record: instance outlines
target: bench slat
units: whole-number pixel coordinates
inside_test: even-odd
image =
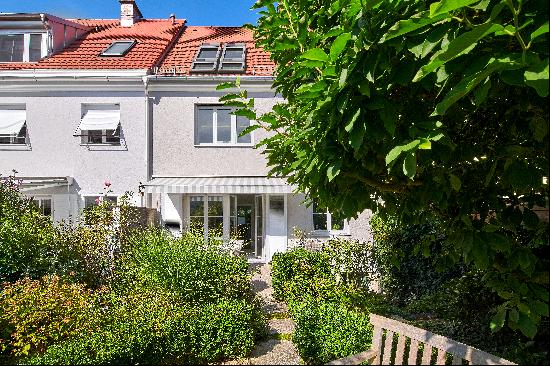
[[[429,365],[431,360],[432,352],[432,346],[426,343],[425,342],[422,358],[422,365]]]
[[[444,365],[446,360],[445,359],[446,352],[444,350],[438,349],[437,356],[436,365]]]
[[[381,327],[377,326],[374,326],[372,345],[372,350],[376,352],[377,352],[376,357],[373,363],[376,364],[380,364],[381,362],[381,352],[382,346],[381,348],[382,338],[382,331]]]
[[[390,330],[389,329],[386,333],[386,337],[385,341],[383,359],[381,364],[388,365],[390,364],[392,349],[394,332]]]
[[[408,361],[408,365],[416,365],[417,363],[418,348],[419,342],[415,339],[411,339]]]
[[[403,365],[404,357],[405,346],[406,340],[406,336],[402,334],[400,334],[398,340],[397,346],[396,355],[394,363],[396,365]]]

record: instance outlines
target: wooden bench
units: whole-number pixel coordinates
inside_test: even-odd
[[[397,365],[402,365],[406,359],[408,365],[428,364],[443,365],[450,361],[453,365],[461,365],[465,359],[468,364],[491,365],[516,365],[509,361],[440,335],[391,319],[374,314],[370,314],[370,321],[374,328],[371,349],[356,355],[332,361],[328,365],[358,365],[366,361],[370,364]],[[420,356],[419,351],[422,345],[423,349]],[[394,336],[397,336],[397,342],[394,342]]]

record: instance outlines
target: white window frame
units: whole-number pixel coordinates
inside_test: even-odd
[[[49,195],[34,195],[29,198],[33,201],[38,201],[39,203],[38,207],[40,211],[43,215],[47,217],[47,216],[42,213],[42,208],[43,202],[44,200],[48,200],[50,201],[50,205],[51,213],[49,216],[53,219],[54,213],[54,205],[53,196]]]
[[[126,39],[124,40],[115,40],[100,53],[99,56],[104,57],[123,57],[130,52],[137,43],[137,41],[135,40],[130,39]],[[119,43],[127,43],[128,45],[126,49],[124,49],[124,51],[120,53],[109,52],[109,50],[115,45]]]
[[[19,134],[15,135],[0,135],[0,139],[5,139],[9,138],[10,142],[8,143],[0,142],[0,147],[5,146],[23,146],[28,145],[28,129],[26,121],[22,126],[22,130],[24,127],[25,135],[23,136],[19,136]],[[15,141],[23,139],[24,137],[24,142]]]
[[[230,107],[226,107],[222,105],[196,105],[195,111],[194,132],[194,143],[195,147],[252,147],[254,146],[254,132],[249,133],[250,137],[250,142],[238,142],[237,125],[237,116],[232,114],[231,115],[231,142],[218,142],[217,137],[217,132],[218,122],[217,118],[218,114],[218,110],[223,109],[227,110],[228,108],[232,113],[236,110]],[[213,134],[212,143],[201,143],[199,140],[199,124],[198,118],[199,110],[212,110],[213,126]],[[254,121],[249,119],[249,126],[253,125]]]
[[[30,31],[32,32],[21,30],[0,30],[0,35],[24,35],[23,48],[23,57],[22,61],[4,61],[0,63],[13,63],[26,62],[24,63],[33,62],[37,62],[41,60],[33,61],[29,61],[30,53],[30,39],[31,35],[42,35],[41,44],[41,59],[47,56],[47,32],[36,32]]]
[[[223,236],[225,236],[226,229],[226,221],[228,221],[231,213],[227,212],[229,208],[226,209],[226,200],[229,204],[228,198],[231,197],[225,194],[190,194],[188,197],[186,210],[188,214],[187,221],[188,219],[188,229],[191,222],[191,217],[200,217],[198,216],[191,216],[191,197],[202,197],[203,207],[203,224],[204,236],[206,240],[209,236],[209,229],[208,225],[209,215],[209,197],[222,197],[222,228]],[[220,239],[220,237],[216,237],[215,239]],[[211,216],[214,217],[221,217],[219,216]]]
[[[344,219],[344,226],[342,230],[332,230],[332,215],[328,209],[325,211],[327,223],[327,230],[313,230],[314,234],[321,236],[328,236],[332,235],[337,236],[350,236],[349,220]],[[318,212],[314,211],[314,206],[312,203],[312,220],[315,214],[322,214],[322,212]],[[313,224],[314,226],[314,221]]]

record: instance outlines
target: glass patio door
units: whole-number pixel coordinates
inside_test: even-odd
[[[255,227],[254,233],[255,253],[256,257],[263,257],[264,253],[264,220],[263,209],[264,205],[263,200],[263,195],[256,195],[254,200],[255,204],[254,209],[255,223],[254,227]]]

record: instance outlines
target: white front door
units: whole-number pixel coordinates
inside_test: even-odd
[[[267,195],[266,210],[266,222],[265,245],[265,252],[264,257],[267,262],[271,261],[273,254],[277,252],[282,252],[286,251],[287,243],[287,195]]]

